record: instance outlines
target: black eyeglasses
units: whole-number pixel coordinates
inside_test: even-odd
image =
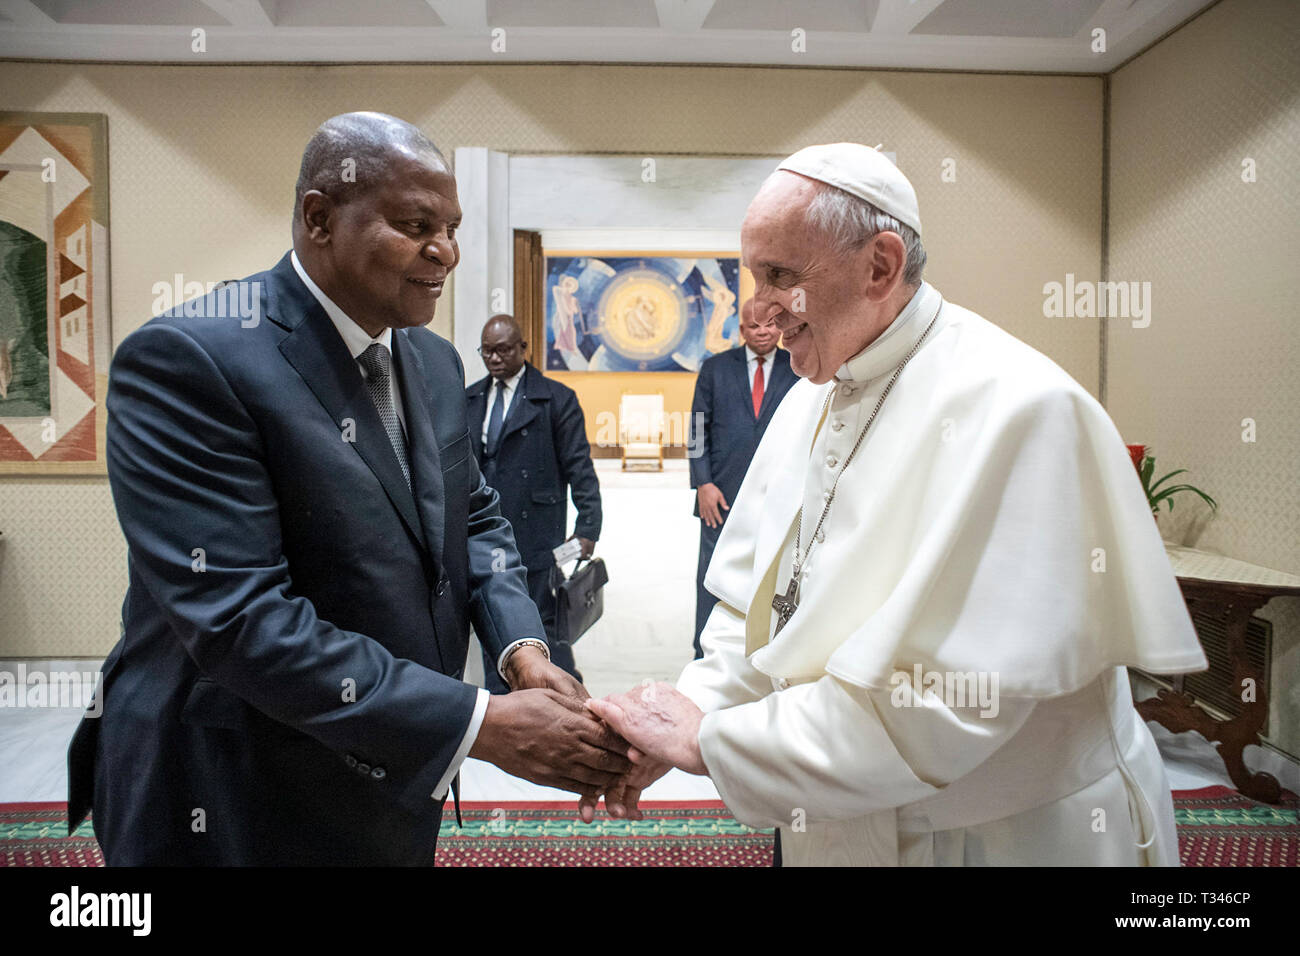
[[[477,350],[479,355],[485,359],[489,358],[494,355],[504,358],[516,349],[520,347],[522,343],[515,343],[517,344],[485,348],[480,346]]]

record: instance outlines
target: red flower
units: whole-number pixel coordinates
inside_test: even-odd
[[[1128,444],[1126,446],[1129,452],[1135,468],[1140,473],[1143,460],[1146,456],[1146,446],[1139,444]]]

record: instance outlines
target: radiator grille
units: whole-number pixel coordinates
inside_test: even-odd
[[[1240,715],[1244,706],[1241,698],[1242,688],[1235,686],[1225,624],[1221,617],[1195,609],[1189,609],[1198,636],[1209,664],[1209,670],[1184,676],[1183,690],[1194,697],[1197,703],[1217,718],[1229,719]],[[1245,654],[1252,667],[1262,676],[1262,689],[1271,694],[1271,657],[1273,633],[1272,622],[1253,616],[1248,619],[1245,640]],[[1142,673],[1150,680],[1164,687],[1173,687],[1169,678]],[[1267,738],[1270,726],[1267,719],[1260,732],[1262,737]]]

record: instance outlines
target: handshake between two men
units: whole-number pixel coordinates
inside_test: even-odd
[[[584,822],[592,822],[602,795],[611,816],[638,820],[644,817],[637,805],[643,790],[674,766],[699,775],[707,772],[699,753],[698,734],[702,712],[687,698],[665,683],[651,684],[600,700],[592,699],[583,684],[554,664],[536,647],[520,647],[504,664],[512,693],[492,696],[479,733],[468,755],[492,763],[507,772],[537,784],[566,790],[579,794],[579,812]]]

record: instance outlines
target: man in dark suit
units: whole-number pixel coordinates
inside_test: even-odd
[[[296,193],[292,250],[277,265],[153,319],[119,346],[110,371],[107,459],[115,506],[128,545],[129,587],[123,607],[123,636],[107,658],[101,689],[102,717],[83,719],[69,750],[69,820],[74,827],[93,805],[95,832],[110,864],[431,864],[446,793],[467,754],[534,781],[589,793],[607,786],[626,746],[585,712],[582,686],[551,662],[508,525],[471,454],[460,359],[450,344],[424,328],[459,254],[455,234],[461,215],[453,176],[438,149],[413,126],[383,114],[360,112],[327,120],[306,146]],[[470,620],[517,692],[493,698],[462,681]]]
[[[528,590],[540,612],[554,663],[581,681],[570,645],[555,638],[556,599],[551,587],[551,572],[555,565],[552,550],[564,541],[567,497],[570,488],[577,513],[573,536],[580,541],[583,557],[591,557],[600,533],[602,518],[599,484],[590,456],[582,409],[573,390],[546,377],[525,359],[527,345],[517,321],[510,315],[495,315],[484,325],[479,351],[490,374],[466,389],[471,442],[487,483],[499,493],[502,514],[509,520],[528,576]],[[498,676],[494,656],[484,647],[484,666],[489,689],[498,694],[508,690]]]
[[[738,492],[747,469],[778,404],[797,379],[790,367],[788,352],[776,347],[780,334],[770,321],[756,322],[751,299],[743,305],[739,329],[745,346],[714,355],[703,363],[698,376],[692,406],[689,447],[691,486],[698,490],[694,513],[701,519],[694,646],[696,660],[703,656],[699,637],[717,599],[703,587],[707,568],[730,506]]]

